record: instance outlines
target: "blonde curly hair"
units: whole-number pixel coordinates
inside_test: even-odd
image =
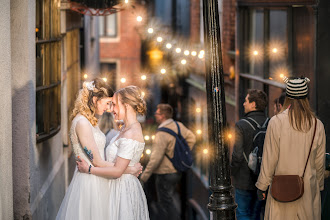
[[[112,97],[114,93],[110,86],[103,81],[103,80],[99,78],[95,78],[93,81],[89,82],[84,82],[83,84],[83,88],[79,91],[77,99],[75,101],[74,107],[73,111],[71,115],[71,120],[79,113],[87,118],[93,126],[97,126],[98,120],[95,116],[95,111],[96,111],[93,100],[93,97],[97,97],[97,100],[108,97]]]
[[[124,104],[128,104],[129,105],[134,109],[137,114],[144,115],[146,112],[147,108],[145,100],[143,99],[142,92],[140,88],[136,86],[127,86],[127,87],[120,89],[114,93],[117,94],[118,94],[117,99],[119,96],[120,101]]]

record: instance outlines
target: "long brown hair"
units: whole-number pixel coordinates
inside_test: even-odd
[[[286,97],[284,103],[283,107],[281,112],[282,112],[288,108],[289,108],[289,113],[288,111],[290,125],[296,130],[303,132],[305,132],[309,131],[313,123],[314,118],[316,117],[310,106],[309,102],[307,98],[301,99],[294,99]]]

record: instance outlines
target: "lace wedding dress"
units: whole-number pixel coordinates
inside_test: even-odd
[[[105,178],[80,172],[76,169],[75,171],[69,187],[63,200],[56,218],[58,220],[98,220],[109,219],[107,214],[108,194],[105,193],[108,189],[109,180]],[[102,158],[104,161],[104,149],[106,140],[104,135],[98,127],[93,127],[85,117],[79,114],[73,119],[70,131],[70,139],[75,156],[79,156],[86,161],[89,165],[91,164],[84,151],[77,137],[76,128],[77,122],[84,119],[85,125],[89,124],[90,127],[86,126],[82,128],[91,130],[91,136],[88,138],[89,142],[95,142]]]
[[[109,200],[108,211],[108,220],[149,220],[149,216],[145,193],[139,181],[135,176],[128,174],[123,174],[120,178],[116,179],[109,179],[109,189],[108,196]],[[118,134],[117,136],[113,138],[110,144],[106,149],[107,161],[115,163],[118,156],[122,158],[131,160],[128,166],[133,166],[138,163],[141,157],[145,144],[132,139],[121,138],[117,139]]]

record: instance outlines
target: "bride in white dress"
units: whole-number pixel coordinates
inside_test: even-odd
[[[75,107],[73,111],[72,117],[74,117],[70,131],[70,139],[75,156],[85,160],[91,166],[97,166],[102,167],[115,165],[104,160],[105,135],[100,130],[97,124],[98,117],[108,110],[113,96],[113,91],[102,79],[96,78],[93,82],[84,83],[83,87],[80,91],[75,103]],[[108,191],[108,179],[96,176],[78,172],[76,170],[72,180],[64,198],[58,213],[56,219],[61,220],[74,220],[72,219],[87,220],[95,219],[99,220],[108,219],[107,209],[103,208],[107,202],[109,197],[104,193]],[[138,165],[127,170],[128,173],[139,173]],[[137,179],[135,176],[131,175],[132,177]]]
[[[83,160],[81,162],[77,161],[79,171],[86,174],[90,169],[91,178],[95,175],[114,179],[109,179],[107,215],[107,219],[112,220],[149,220],[149,214],[145,194],[141,185],[138,179],[132,175],[124,174],[125,169],[139,162],[145,145],[143,137],[141,125],[137,120],[137,114],[144,114],[146,110],[146,106],[145,102],[141,96],[141,92],[139,88],[135,86],[128,86],[116,92],[113,98],[113,107],[112,111],[116,120],[123,120],[125,125],[121,131],[113,140],[107,148],[107,161],[115,163],[113,167],[93,167],[91,166]]]

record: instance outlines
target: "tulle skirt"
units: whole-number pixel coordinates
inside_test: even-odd
[[[109,219],[107,215],[108,193],[109,183],[108,179],[88,174],[81,173],[76,170],[73,177],[69,187],[63,200],[58,213],[55,220],[90,220],[94,219],[101,220]]]
[[[116,179],[111,179],[109,182],[109,195],[108,193],[109,201],[108,212],[109,220],[149,220],[149,215],[147,203],[145,194],[140,182],[135,176],[128,174],[123,174],[120,178]]]

